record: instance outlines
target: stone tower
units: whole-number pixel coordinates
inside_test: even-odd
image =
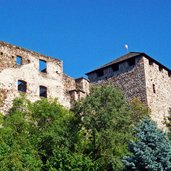
[[[129,101],[135,97],[137,97],[145,104],[151,109],[151,118],[156,121],[160,128],[164,128],[163,121],[164,117],[168,115],[169,108],[171,108],[171,70],[166,67],[151,57],[144,53],[135,52],[131,52],[94,70],[86,74],[89,79],[91,84],[102,83],[108,81],[112,82],[123,90],[127,100]]]

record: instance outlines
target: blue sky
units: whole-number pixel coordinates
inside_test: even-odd
[[[146,53],[171,69],[171,0],[0,0],[0,40],[26,48],[50,56],[63,60],[64,64],[64,72],[69,75],[76,78],[82,76],[86,73],[128,52],[124,48],[125,43],[129,45],[129,51],[137,51]]]

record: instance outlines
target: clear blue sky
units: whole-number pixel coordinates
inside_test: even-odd
[[[64,63],[64,70],[66,74],[76,78],[82,76],[86,73],[126,53],[124,46],[127,42],[129,46],[129,51],[138,51],[146,53],[171,69],[171,0],[0,0],[0,40],[36,51],[43,54],[61,59]]]

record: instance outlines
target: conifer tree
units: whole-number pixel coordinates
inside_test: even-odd
[[[127,171],[129,170],[142,171],[170,171],[171,169],[171,144],[165,133],[158,129],[155,123],[149,120],[150,119],[144,119],[140,124],[135,130],[137,141],[135,142],[131,142],[129,146],[129,150],[134,155],[126,156],[123,160],[125,164],[126,168]]]

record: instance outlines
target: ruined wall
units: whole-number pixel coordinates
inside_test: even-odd
[[[76,85],[76,89],[81,91],[84,92],[86,93],[84,94],[89,94],[89,88],[90,90],[89,85],[89,80],[86,79],[82,77],[81,78],[75,79]]]
[[[128,101],[132,100],[134,97],[138,97],[143,103],[147,104],[146,91],[145,79],[144,66],[144,61],[142,57],[139,57],[135,58],[135,65],[129,66],[128,62],[126,61],[123,62],[119,64],[119,68],[118,71],[113,72],[112,67],[105,68],[104,71],[104,75],[101,77],[97,77],[97,74],[95,73],[91,73],[88,77],[92,83],[92,84],[96,84],[96,83],[100,84],[106,82],[110,82],[119,87],[122,89]]]
[[[21,94],[18,90],[18,80],[25,81],[27,85],[26,95],[29,100],[35,101],[40,99],[40,86],[43,86],[47,88],[47,98],[58,98],[58,102],[66,107],[71,108],[71,98],[69,92],[71,90],[76,90],[76,84],[74,79],[64,74],[63,73],[63,68],[62,63],[60,60],[48,57],[26,49],[9,44],[4,42],[0,42],[0,96],[3,100],[2,101],[1,113],[6,113],[8,109],[12,106],[12,102],[14,98],[19,96]],[[46,62],[46,70],[40,71],[40,66],[39,60],[42,60]],[[22,64],[16,64],[17,56],[20,56],[22,59]]]
[[[72,78],[65,75],[65,86],[67,86],[66,91],[67,89],[66,93],[66,97],[69,98],[70,98],[70,104],[72,107],[72,104],[76,101],[81,99],[82,98],[86,97],[89,93],[89,81],[86,79],[82,77],[74,80],[74,81],[71,79]],[[67,85],[72,85],[70,86]],[[68,84],[69,83],[71,84]]]
[[[76,89],[76,83],[74,79],[65,74],[63,74],[63,77],[64,91],[65,89],[64,94],[64,98],[66,102],[67,100],[69,108],[71,107],[72,100],[76,99],[75,98],[75,97],[77,94],[73,96],[74,95],[70,94],[70,90],[71,91]]]
[[[164,117],[168,115],[169,108],[171,107],[171,78],[169,73],[168,70],[167,70],[163,68],[159,65],[154,62],[150,62],[149,59],[145,58],[144,59],[145,70],[146,86],[147,95],[148,103],[149,108],[150,106],[151,112],[151,116],[154,121],[156,121],[160,128],[164,128],[163,122]]]

